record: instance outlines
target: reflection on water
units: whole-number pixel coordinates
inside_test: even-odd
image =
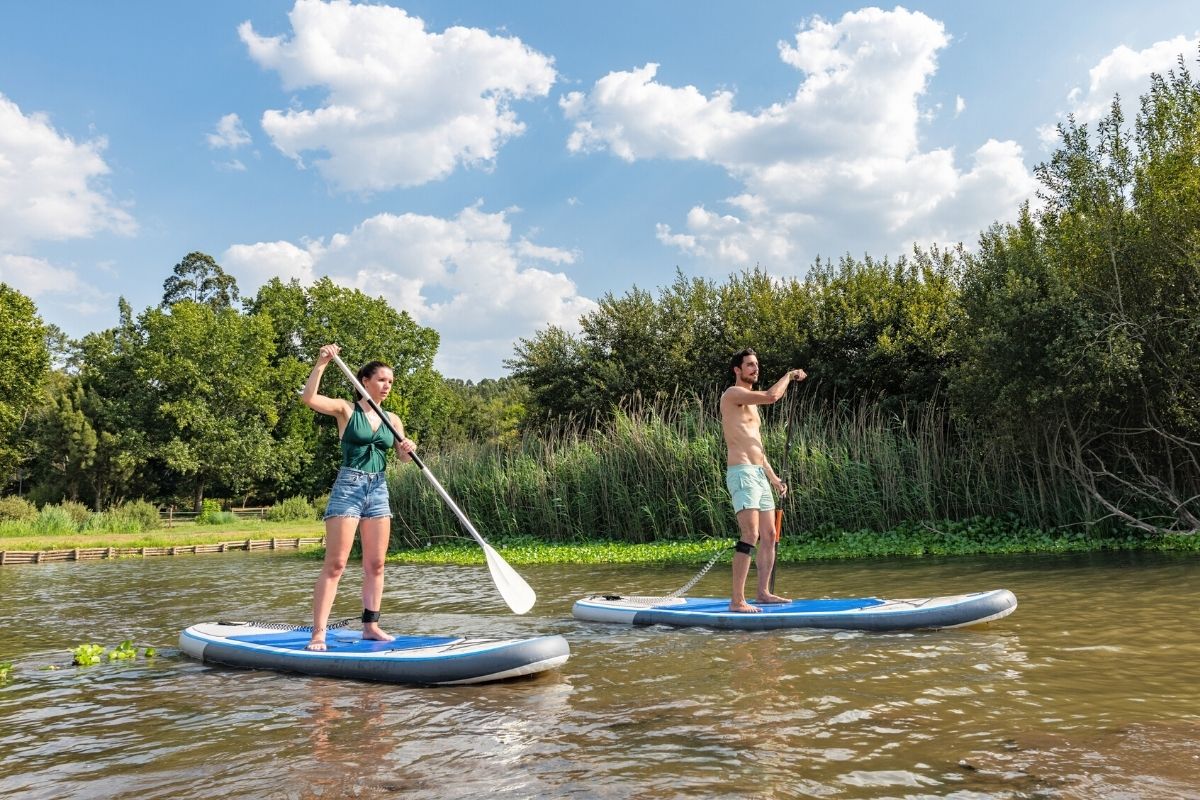
[[[1200,559],[1162,555],[922,560],[788,566],[779,585],[796,596],[915,596],[999,587],[1012,589],[1022,603],[1015,614],[988,628],[955,631],[877,634],[817,631],[745,632],[610,626],[572,621],[569,607],[576,597],[598,591],[666,592],[688,580],[691,570],[641,567],[546,567],[521,570],[541,596],[533,615],[511,616],[493,591],[485,568],[389,568],[385,618],[392,633],[515,636],[561,633],[571,641],[572,659],[561,669],[538,677],[485,686],[413,688],[207,667],[174,650],[179,629],[196,621],[229,617],[303,622],[318,565],[290,554],[235,554],[110,562],[15,566],[0,568],[0,661],[15,661],[15,677],[0,688],[0,796],[29,797],[496,797],[1187,798],[1200,798],[1200,626],[1194,625]],[[43,672],[42,666],[69,664],[71,647],[92,640],[110,646],[126,638],[159,648],[160,657]],[[355,615],[358,589],[349,570],[334,617]],[[721,595],[728,576],[710,574],[691,594]]]

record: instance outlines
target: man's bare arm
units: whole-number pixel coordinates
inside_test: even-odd
[[[775,403],[785,395],[789,383],[793,380],[803,380],[807,375],[802,369],[791,369],[786,372],[776,383],[766,390],[754,390],[735,385],[727,389],[725,398],[740,405],[767,405]]]

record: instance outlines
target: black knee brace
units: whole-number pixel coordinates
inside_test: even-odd
[[[752,553],[754,546],[746,542],[739,540],[734,547],[735,552],[748,555]]]

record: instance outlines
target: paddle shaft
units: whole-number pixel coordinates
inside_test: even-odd
[[[768,583],[768,589],[773,595],[775,588],[775,582],[779,552],[779,546],[782,536],[782,524],[784,513],[782,506],[784,497],[780,497],[780,507],[775,510],[775,552]],[[792,409],[788,406],[788,419],[786,426],[785,448],[781,465],[781,472],[785,485],[790,477],[788,466],[791,444],[794,414]],[[788,485],[788,494],[792,490]]]
[[[463,526],[482,546],[486,544],[471,522],[416,453],[412,452],[408,454],[412,460],[447,505],[452,510]],[[338,355],[334,355],[332,360],[350,382],[355,390],[367,401],[370,406],[380,417],[382,422],[397,440],[404,438],[391,422],[390,417],[366,391],[356,376],[341,359]]]

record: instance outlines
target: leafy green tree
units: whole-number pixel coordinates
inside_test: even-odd
[[[166,476],[150,465],[147,434],[154,426],[154,410],[151,396],[137,375],[136,366],[143,340],[143,332],[139,330],[128,302],[122,297],[118,302],[119,324],[115,328],[89,334],[75,344],[68,368],[77,372],[84,394],[81,409],[97,437],[95,454],[88,471],[89,491],[87,499],[98,509],[106,509],[132,497],[155,497],[161,494]]]
[[[315,415],[298,401],[298,393],[309,372],[316,353],[324,343],[335,342],[342,346],[342,358],[352,370],[373,359],[391,364],[397,379],[385,407],[401,416],[408,433],[418,440],[427,435],[433,440],[445,428],[450,412],[440,376],[431,368],[440,339],[434,330],[417,325],[406,312],[394,310],[384,299],[336,285],[326,277],[305,288],[295,280],[285,283],[274,278],[262,287],[254,299],[246,303],[247,313],[266,322],[275,350],[270,362],[270,389],[281,412],[271,434],[278,445],[286,450],[294,469],[291,475],[280,477],[279,491],[285,494],[313,494],[326,491],[340,457],[332,418]],[[338,370],[327,370],[321,391],[332,396],[351,397],[351,391]]]
[[[5,354],[0,360],[0,474],[7,480],[18,468],[27,449],[22,437],[22,430],[30,412],[43,402],[42,383],[49,370],[49,354],[46,337],[46,330],[31,299],[6,284],[0,282],[0,351]]]
[[[514,358],[504,361],[513,376],[528,385],[533,401],[533,412],[530,419],[539,425],[562,416],[587,417],[594,408],[585,389],[585,366],[583,345],[578,339],[559,326],[551,325],[529,338],[520,338],[514,348]]]
[[[953,385],[959,415],[1023,445],[1031,461],[1044,461],[1069,472],[1093,506],[1095,519],[1110,518],[1144,530],[1196,530],[1200,525],[1200,402],[1195,378],[1200,367],[1200,165],[1200,84],[1193,82],[1181,58],[1177,72],[1153,77],[1131,132],[1117,101],[1093,133],[1073,120],[1060,127],[1061,144],[1049,161],[1038,168],[1044,206],[1036,216],[1026,210],[1016,225],[994,227],[984,235],[979,253],[969,260],[963,287],[962,365]]]
[[[952,341],[960,308],[958,300],[962,250],[944,251],[935,247],[928,250],[915,248],[912,257],[901,257],[895,264],[866,257],[861,262],[845,257],[836,268],[819,262],[804,282],[805,294],[810,298],[808,314],[800,307],[791,318],[808,327],[793,353],[794,360],[811,373],[809,391],[816,393],[826,402],[880,402],[888,411],[938,400],[949,369],[955,363]]]
[[[173,269],[173,274],[164,283],[162,307],[167,308],[185,300],[208,305],[217,310],[231,308],[239,296],[236,280],[225,272],[210,255],[199,252],[190,252]]]
[[[496,379],[484,379],[477,383],[448,378],[443,384],[452,397],[446,401],[452,411],[448,418],[449,428],[442,440],[448,442],[482,442],[506,447],[514,445],[519,441],[529,401],[530,391],[524,383],[511,377]]]
[[[573,335],[552,327],[518,343],[515,356],[505,364],[530,388],[532,406],[527,419],[543,422],[568,416],[586,420],[606,415],[630,399],[658,402],[675,397],[710,398],[732,380],[728,365],[731,354],[747,346],[756,349],[766,378],[801,365],[812,375],[804,390],[830,402],[880,401],[897,407],[935,400],[953,359],[950,343],[956,314],[961,253],[931,249],[894,263],[844,259],[836,265],[817,262],[806,278],[775,278],[759,268],[734,274],[722,285],[678,273],[674,282],[654,295],[636,287],[623,296],[605,295],[596,310],[580,319],[581,334]]]
[[[145,339],[137,355],[135,373],[153,405],[153,425],[148,431],[152,456],[190,487],[196,510],[200,510],[206,490],[215,486],[238,495],[252,488],[277,467],[278,452],[273,446],[271,431],[277,420],[276,404],[266,380],[272,354],[272,333],[268,319],[243,315],[230,308],[219,309],[189,300],[180,300],[167,311],[149,308],[138,320]]]
[[[84,390],[80,380],[59,372],[52,372],[49,377],[46,403],[34,421],[32,438],[35,444],[34,470],[30,477],[37,486],[37,495],[42,502],[78,501],[82,498],[92,503],[93,498],[89,497],[90,470],[95,464],[99,439],[93,426],[84,411]]]

